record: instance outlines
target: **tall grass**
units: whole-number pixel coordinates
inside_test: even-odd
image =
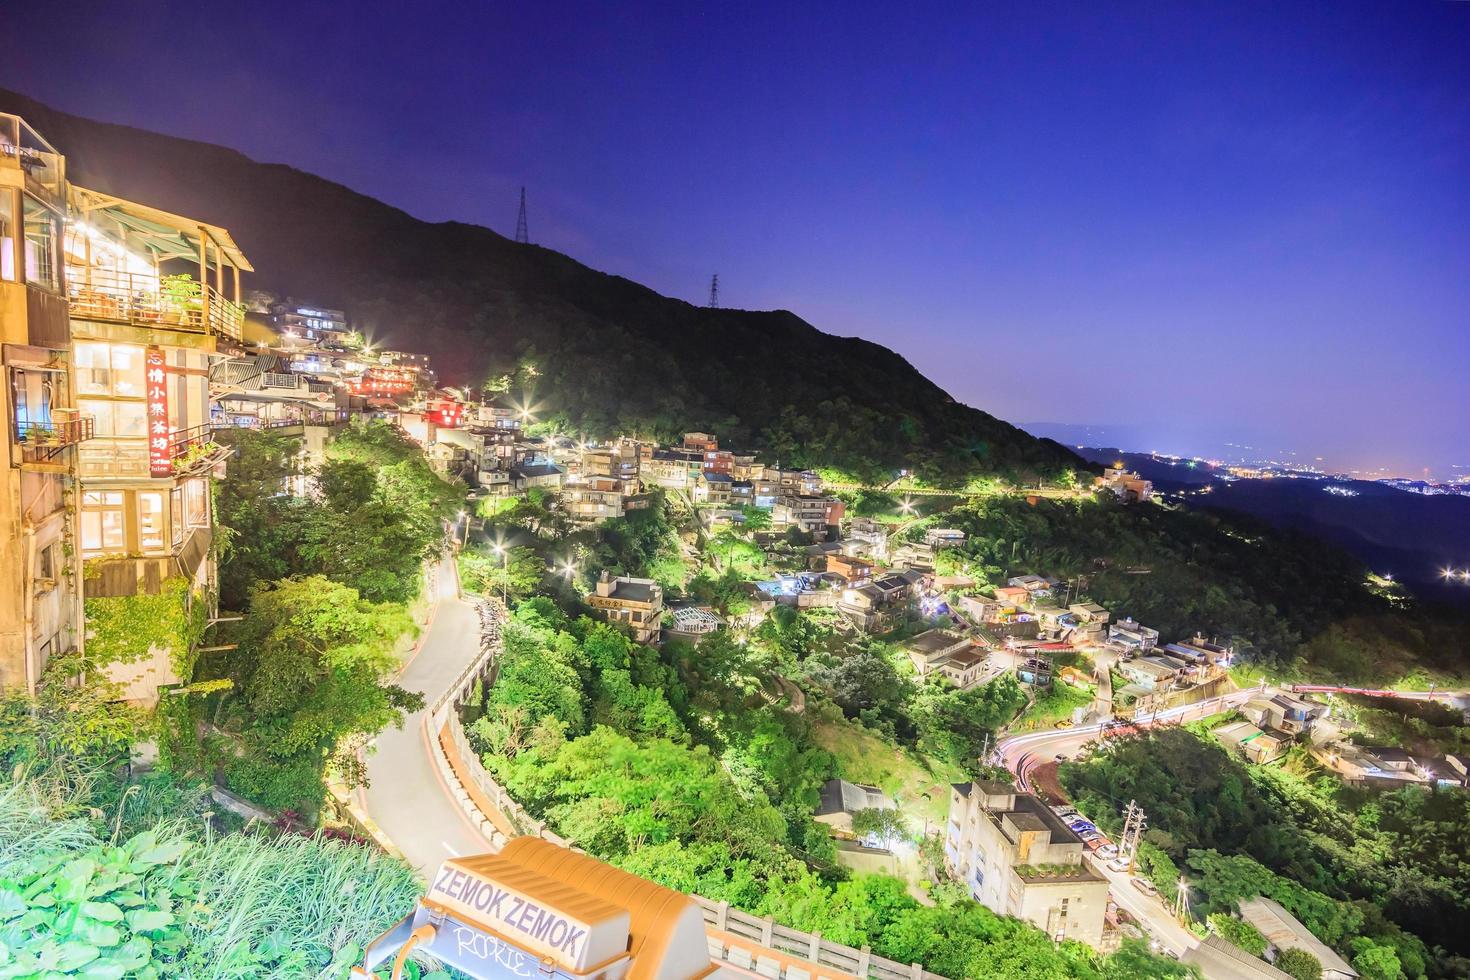
[[[192,980],[257,980],[262,977],[325,980],[344,977],[363,946],[412,909],[422,887],[406,864],[359,845],[319,837],[238,834],[201,837],[199,824],[194,820],[172,819],[151,826],[161,845],[188,840],[188,848],[173,866],[171,883],[186,881],[196,886],[198,897],[175,909],[186,940],[168,974]],[[117,822],[64,816],[64,801],[52,798],[43,784],[25,780],[0,784],[0,882],[31,858],[64,852],[81,854],[101,848],[120,826]],[[152,809],[145,800],[139,800],[141,813]]]

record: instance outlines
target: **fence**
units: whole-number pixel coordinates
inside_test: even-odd
[[[453,684],[430,705],[426,720],[436,762],[463,810],[498,848],[510,835],[535,836],[575,850],[575,845],[555,834],[518,804],[485,769],[464,735],[458,712],[478,679],[493,684],[502,642],[501,631],[507,612],[498,599],[480,600],[481,648],[477,657],[465,667]],[[857,949],[823,939],[819,933],[801,932],[698,895],[690,895],[703,909],[713,959],[774,980],[840,980],[857,976],[877,980],[946,980],[916,964],[905,964],[872,955],[868,948]],[[488,803],[497,813],[487,812],[483,804]],[[506,825],[495,822],[498,815]]]

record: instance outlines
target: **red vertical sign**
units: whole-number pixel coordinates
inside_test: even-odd
[[[172,475],[171,445],[166,378],[166,363],[164,354],[160,348],[151,346],[146,349],[145,369],[147,400],[147,424],[150,474],[155,477]]]

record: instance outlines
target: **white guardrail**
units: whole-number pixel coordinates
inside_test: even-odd
[[[482,644],[478,655],[430,706],[425,719],[434,760],[461,808],[497,851],[512,836],[536,836],[575,850],[575,845],[551,831],[544,822],[525,811],[486,770],[467,741],[458,714],[478,679],[493,684],[502,646],[502,628],[508,612],[499,599],[489,598],[478,600]],[[701,896],[691,895],[704,911],[711,955],[717,961],[776,980],[817,980],[828,977],[863,977],[878,980],[946,980],[916,964],[903,964],[873,955],[867,947],[858,949],[824,939],[819,933],[801,932]],[[446,734],[457,758],[451,762],[440,737]],[[487,801],[498,812],[486,813],[477,796]]]

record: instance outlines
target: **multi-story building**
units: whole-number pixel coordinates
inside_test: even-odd
[[[1159,637],[1158,630],[1144,626],[1130,617],[1110,623],[1108,627],[1108,644],[1128,653],[1145,653],[1152,650],[1157,645]]]
[[[561,488],[561,497],[563,506],[573,521],[595,523],[610,518],[623,516],[625,498],[630,492],[629,483],[621,479],[607,476],[582,476],[575,482],[569,482]]]
[[[197,603],[212,604],[215,587],[211,482],[229,453],[213,442],[210,415],[209,365],[222,344],[239,342],[244,310],[239,303],[239,272],[252,269],[225,229],[75,186],[69,192],[71,220],[64,248],[76,400],[80,413],[93,419],[93,437],[81,444],[76,458],[81,494],[78,543],[86,565],[85,594],[89,618],[92,603],[168,593],[190,609]],[[179,682],[187,652],[150,645],[107,669],[131,700],[151,700],[162,685]]]
[[[1076,939],[1098,948],[1102,943],[1110,883],[1087,864],[1083,841],[1034,795],[1016,792],[1012,787],[994,780],[952,785],[945,844],[946,867],[951,875],[965,886],[973,898],[998,913],[1023,919],[1043,929],[1053,940]]]
[[[289,299],[271,305],[271,322],[285,347],[326,347],[330,348],[347,346],[353,335],[345,311],[295,303]]]
[[[75,545],[77,515],[75,485],[76,447],[92,437],[93,420],[78,413],[69,370],[71,330],[68,317],[63,240],[66,193],[64,157],[17,116],[0,114],[0,341],[3,345],[4,401],[8,430],[3,487],[0,493],[0,688],[33,691],[51,655],[82,647],[81,566]]]
[[[839,525],[846,505],[838,498],[818,495],[796,494],[785,494],[778,497],[772,510],[772,519],[775,523],[795,525],[808,532],[821,533],[828,527]]]
[[[611,577],[605,570],[596,584],[594,592],[585,597],[586,601],[599,617],[609,622],[629,626],[637,643],[658,643],[661,639],[663,608],[662,588],[655,580],[629,577]]]

